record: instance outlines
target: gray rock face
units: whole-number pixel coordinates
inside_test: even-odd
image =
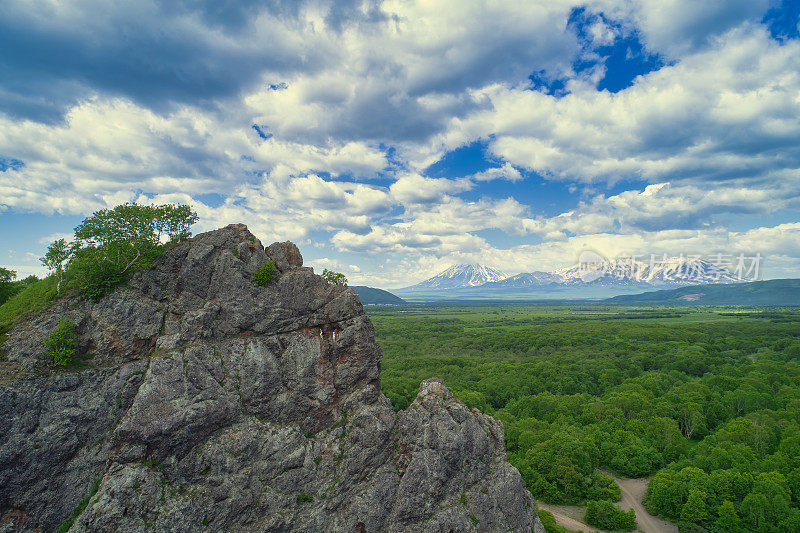
[[[426,380],[410,409],[396,414],[380,391],[379,368],[381,355],[370,322],[351,288],[332,285],[302,265],[302,255],[290,241],[265,247],[241,224],[197,236],[167,251],[152,268],[98,302],[65,301],[13,330],[5,344],[6,364],[19,372],[0,384],[0,531],[54,531],[89,493],[93,480],[100,479],[99,490],[73,524],[73,531],[364,531],[542,531],[531,496],[505,456],[501,424],[457,401],[439,379]],[[94,354],[88,369],[78,372],[52,372],[44,360],[42,340],[63,315],[76,321],[81,351]],[[255,286],[251,276],[269,258],[275,262],[280,275],[266,287]]]

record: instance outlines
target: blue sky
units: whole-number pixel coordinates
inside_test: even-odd
[[[67,234],[93,210],[128,202],[189,202],[201,216],[195,232],[243,221],[265,242],[293,239],[311,266],[341,270],[355,283],[394,288],[417,282],[455,263],[480,262],[511,273],[569,267],[587,247],[605,255],[762,254],[764,278],[800,276],[800,3],[774,0],[622,0],[522,2],[408,1],[211,2],[6,0],[0,9],[0,250],[0,263],[23,274],[44,272],[37,261],[49,241]]]

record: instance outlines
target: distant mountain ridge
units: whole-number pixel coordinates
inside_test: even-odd
[[[366,286],[350,286],[355,291],[363,305],[403,305],[408,303],[401,298],[385,290]]]
[[[541,297],[606,297],[621,293],[627,293],[692,285],[739,283],[746,280],[737,278],[731,271],[724,267],[705,260],[683,257],[669,257],[651,261],[639,261],[628,258],[581,263],[551,272],[540,271],[524,272],[509,277],[494,268],[478,264],[455,265],[434,276],[415,285],[396,290],[397,294],[457,297]]]
[[[547,272],[537,271],[534,272],[517,274],[498,281],[488,282],[483,285],[488,287],[499,288],[505,287],[510,288],[538,287],[561,283],[562,279],[559,275]]]
[[[783,306],[795,306],[800,305],[800,279],[774,279],[776,280],[758,281],[742,284],[696,285],[683,287],[675,289],[653,291],[640,294],[616,296],[605,300],[610,303],[630,305],[756,305]]]

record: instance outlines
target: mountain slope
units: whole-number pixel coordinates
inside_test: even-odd
[[[385,290],[364,286],[351,286],[359,298],[359,299],[363,305],[402,305],[407,303],[405,300]]]
[[[266,248],[241,224],[197,236],[170,249],[126,285],[96,301],[65,299],[9,330],[0,367],[0,531],[54,531],[75,511],[74,531],[280,531],[284,532],[487,531],[544,532],[519,472],[507,462],[502,424],[459,403],[439,379],[425,380],[409,410],[396,413],[380,388],[381,351],[374,338],[372,326],[352,288],[331,284],[302,265],[302,257],[293,243],[275,243]],[[49,366],[42,341],[63,317],[74,321],[78,351],[94,356],[81,367],[55,370]],[[279,273],[265,288],[253,283],[253,274],[271,258]],[[85,508],[78,507],[84,496],[97,492]]]
[[[622,295],[607,299],[608,303],[654,305],[759,305],[792,306],[800,305],[800,279],[779,279],[745,283],[710,285],[712,284],[690,286],[669,290],[662,290],[633,295]]]
[[[413,292],[435,290],[442,290],[469,287],[474,287],[482,285],[488,282],[494,282],[502,280],[509,276],[494,268],[476,264],[462,264],[453,266],[436,275],[415,285],[396,290],[399,292]]]
[[[538,271],[533,272],[517,274],[498,281],[488,282],[480,286],[489,289],[520,288],[551,286],[551,285],[561,283],[562,277],[552,273]]]

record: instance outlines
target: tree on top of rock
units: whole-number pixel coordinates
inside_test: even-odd
[[[340,285],[347,285],[348,281],[344,274],[326,269],[324,269],[322,275],[329,283]]]
[[[139,205],[134,203],[121,205],[111,209],[102,209],[87,218],[75,229],[76,249],[69,269],[79,289],[89,297],[97,298],[116,285],[128,279],[133,272],[147,268],[163,252],[162,241],[165,236],[172,242],[183,240],[190,235],[189,229],[199,218],[187,205]]]
[[[45,255],[40,260],[41,263],[56,274],[57,289],[55,293],[60,294],[63,275],[63,267],[65,263],[72,255],[74,251],[74,247],[66,242],[63,238],[55,241],[49,246]]]

